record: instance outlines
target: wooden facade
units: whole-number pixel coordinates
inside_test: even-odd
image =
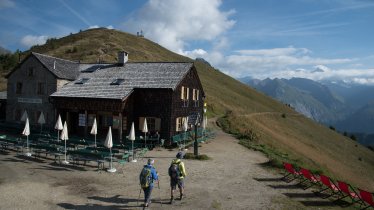
[[[114,141],[124,140],[128,136],[132,122],[134,122],[136,133],[139,137],[146,117],[150,132],[159,132],[161,138],[168,142],[172,136],[181,132],[181,119],[188,120],[190,124],[194,124],[198,115],[203,115],[204,92],[195,67],[192,63],[132,63],[110,64],[82,64],[35,53],[31,53],[8,77],[8,96],[7,121],[18,121],[21,113],[16,114],[12,112],[10,106],[19,107],[23,110],[45,110],[48,116],[47,125],[53,129],[57,116],[61,115],[63,121],[67,121],[69,134],[89,137],[94,117],[98,124],[98,137],[104,137],[108,130],[108,126],[112,127]],[[28,89],[22,93],[21,97],[36,98],[42,97],[42,104],[23,103],[18,99],[20,95],[16,92],[15,84],[20,82]],[[42,95],[29,91],[35,91],[35,82],[44,81],[46,89]],[[34,68],[34,75],[31,79],[28,72],[30,68]],[[88,80],[87,84],[79,83],[83,79]]]

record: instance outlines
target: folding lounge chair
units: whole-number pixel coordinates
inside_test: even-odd
[[[307,189],[312,186],[316,184],[319,184],[319,181],[317,177],[313,175],[310,171],[304,168],[302,168],[301,167],[300,172],[303,176],[304,177],[304,181],[303,179],[299,184],[302,184],[306,182],[307,180],[310,184],[309,186],[305,184],[304,190]]]
[[[352,186],[342,181],[337,181],[338,185],[337,186],[341,192],[342,196],[338,200],[342,199],[348,196],[351,198],[352,202],[353,203],[354,203],[360,200],[358,193],[356,193],[356,192]]]
[[[359,190],[360,200],[360,208],[362,209],[366,209],[370,207],[373,207],[374,209],[374,202],[373,195],[374,197],[373,193],[371,193],[361,189],[357,189]],[[370,204],[368,205],[366,207],[366,204]]]
[[[331,192],[330,194],[322,198],[327,198],[332,196],[333,195],[340,193],[340,191],[339,189],[334,182],[332,182],[331,178],[327,176],[320,174],[320,179],[321,183],[326,187],[317,192],[320,193],[326,190],[330,190]]]
[[[289,183],[290,182],[301,176],[301,173],[295,170],[292,164],[284,162],[283,165],[286,171],[286,174],[283,178],[282,176],[282,180],[283,180]],[[291,179],[288,177],[291,176]]]

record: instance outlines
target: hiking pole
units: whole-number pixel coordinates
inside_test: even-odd
[[[141,192],[142,189],[140,187],[139,194],[137,201],[137,205],[138,207],[139,203]]]
[[[162,203],[161,194],[159,182],[159,179],[158,181],[158,185],[159,193],[159,197],[161,206],[162,208]]]

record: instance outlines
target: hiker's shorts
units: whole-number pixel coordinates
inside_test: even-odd
[[[175,190],[177,185],[178,185],[178,187],[179,189],[184,188],[184,179],[170,179],[170,185],[172,190]]]

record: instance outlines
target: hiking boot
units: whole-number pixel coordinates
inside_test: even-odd
[[[175,203],[174,202],[173,196],[172,198],[171,196],[170,203],[171,204]]]
[[[184,195],[182,194],[180,194],[180,200],[182,200]]]

